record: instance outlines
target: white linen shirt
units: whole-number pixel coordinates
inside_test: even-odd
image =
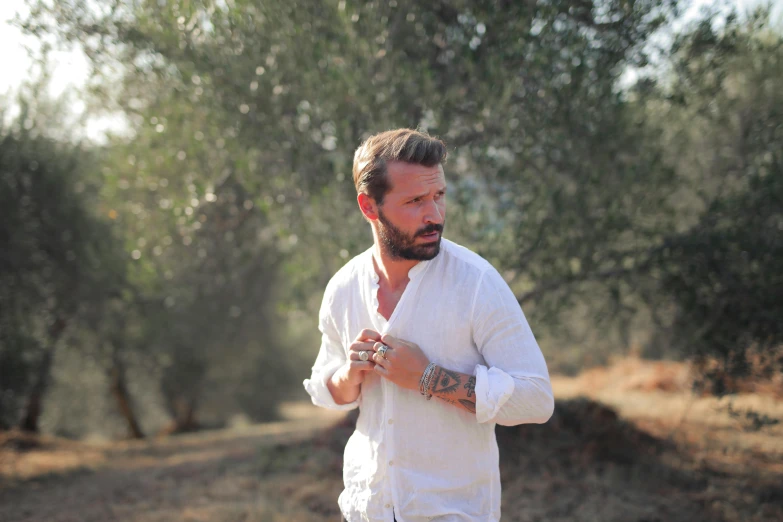
[[[351,260],[333,276],[326,288],[319,316],[322,341],[310,378],[303,382],[315,405],[343,411],[361,407],[355,430],[346,445],[344,456],[344,489],[337,502],[348,522],[370,521],[399,522],[472,522],[500,520],[500,485],[498,449],[494,429],[496,424],[545,423],[553,413],[554,400],[545,360],[517,300],[498,272],[484,259],[465,248],[443,238],[439,254],[433,260],[420,262],[409,271],[409,282],[388,322],[378,311],[378,280],[370,249]],[[336,404],[326,384],[333,373],[348,360],[349,346],[365,327],[418,345],[430,360],[443,368],[476,376],[476,414],[435,399],[429,401],[417,391],[404,389],[372,372],[368,373],[357,401],[343,405]]]

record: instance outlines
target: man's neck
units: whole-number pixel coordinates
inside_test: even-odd
[[[416,260],[394,259],[383,250],[376,239],[373,246],[373,255],[374,267],[382,283],[384,283],[393,291],[405,287],[408,281],[408,272],[421,261]]]

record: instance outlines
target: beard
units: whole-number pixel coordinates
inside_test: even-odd
[[[426,244],[415,244],[416,239],[421,236],[436,232],[442,233],[444,226],[440,224],[430,224],[420,229],[413,234],[408,234],[393,225],[379,209],[378,214],[379,225],[378,230],[382,249],[393,259],[424,261],[434,259],[438,254],[440,249],[441,235],[439,235],[437,240]]]

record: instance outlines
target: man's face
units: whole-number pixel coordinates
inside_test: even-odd
[[[445,197],[446,185],[442,166],[427,167],[420,165],[401,162],[390,162],[387,167],[387,174],[391,188],[384,198],[382,205],[378,207],[378,231],[382,249],[394,259],[417,260],[431,260],[439,253],[441,237],[445,222],[446,201]]]

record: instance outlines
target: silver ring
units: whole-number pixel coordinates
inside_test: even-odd
[[[377,351],[378,354],[385,359],[386,358],[385,355],[388,349],[388,346],[384,345],[382,345]]]
[[[369,355],[367,351],[360,351],[359,354],[359,358],[363,361],[368,361],[369,357]]]

